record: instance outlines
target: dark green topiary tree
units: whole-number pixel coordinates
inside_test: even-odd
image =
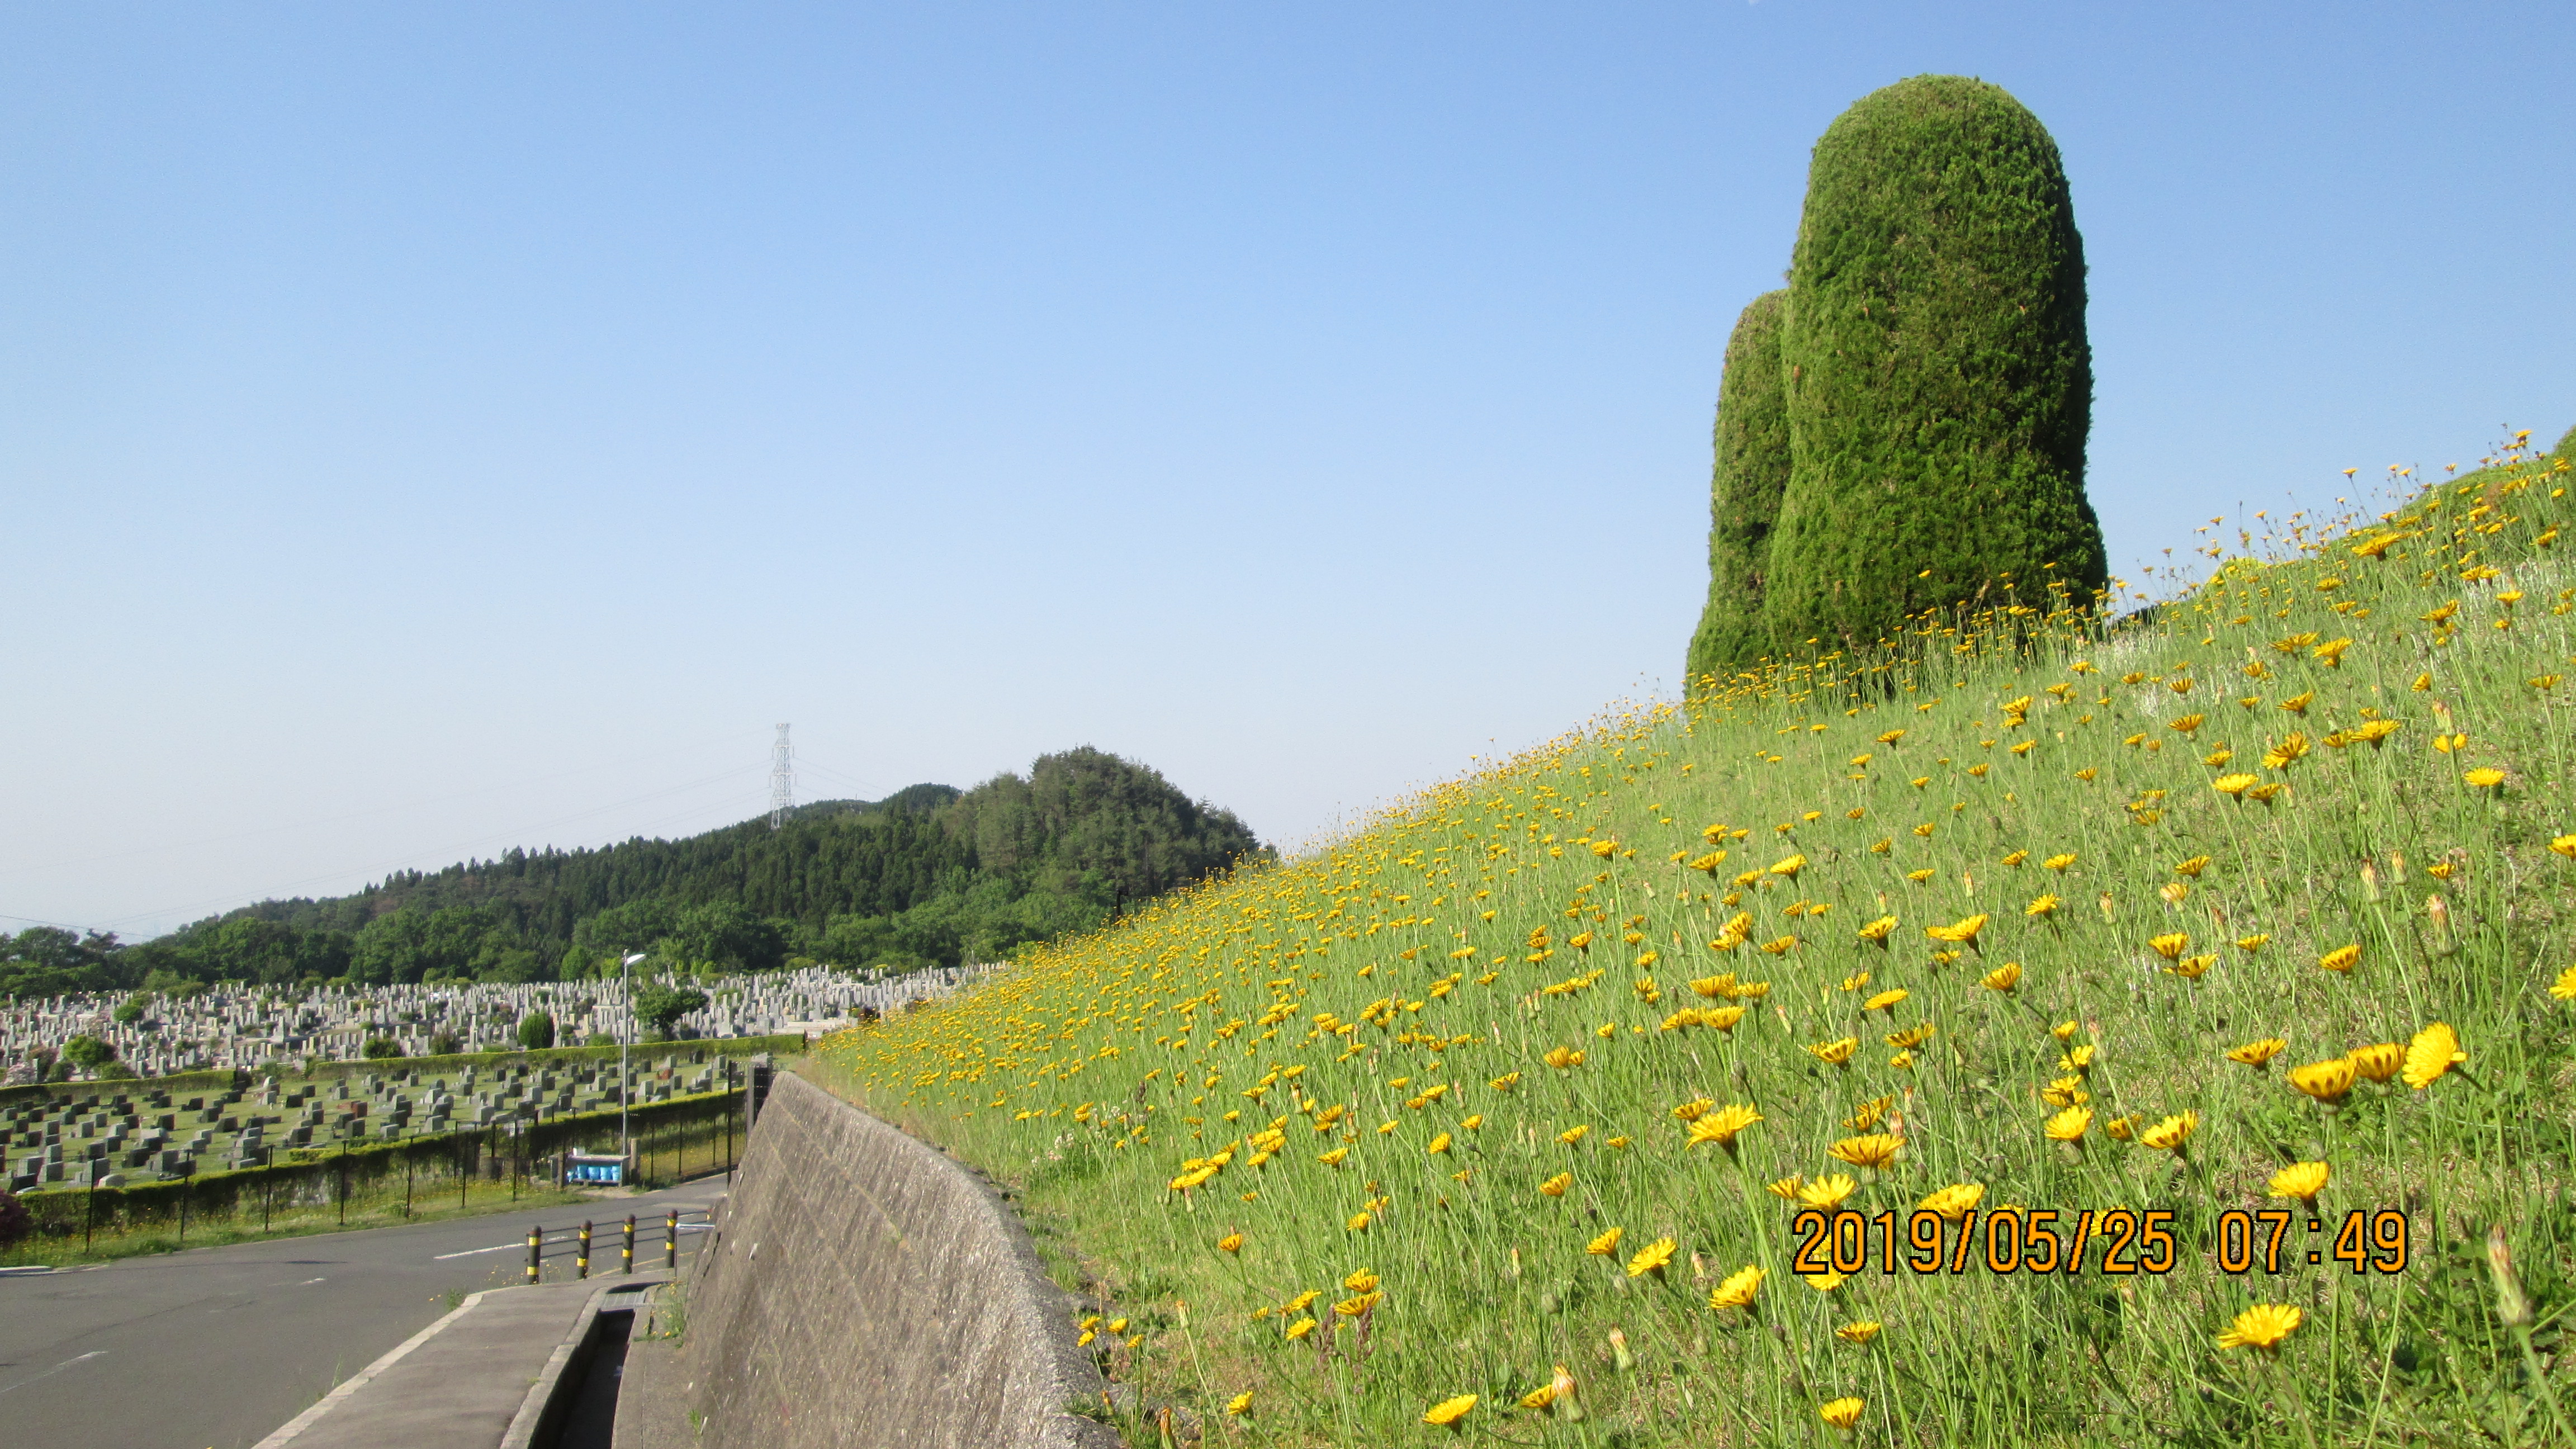
[[[1743,310],[1727,344],[1714,429],[1715,460],[1711,488],[1710,587],[1703,615],[1688,650],[1686,683],[1695,690],[1702,675],[1724,672],[1762,653],[1767,643],[1762,615],[1770,539],[1791,470],[1780,332],[1788,294],[1785,289],[1760,295]]]
[[[1793,468],[1772,542],[1765,611],[1772,642],[1783,647],[1866,645],[1894,634],[1909,611],[1975,600],[2007,576],[2024,603],[2045,603],[2044,582],[2063,581],[2083,602],[2107,580],[2099,526],[2083,490],[2092,383],[2085,323],[2085,265],[2058,150],[2038,119],[1999,87],[1965,77],[1921,76],[1865,96],[1830,126],[1814,150],[1781,339]]]

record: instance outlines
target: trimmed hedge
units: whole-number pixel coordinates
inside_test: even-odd
[[[1916,76],[1863,97],[1830,126],[1814,150],[1781,341],[1793,466],[1772,543],[1764,600],[1769,641],[1784,651],[1864,645],[1895,635],[1910,612],[1984,599],[1998,582],[2045,606],[2045,582],[2062,581],[2083,604],[2108,580],[2099,526],[2083,490],[2092,383],[2085,319],[2085,265],[2060,156],[2043,125],[2000,87],[1961,76]]]
[[[1705,675],[1721,674],[1762,654],[1768,642],[1762,618],[1770,539],[1789,480],[1791,463],[1781,331],[1789,293],[1784,288],[1758,296],[1741,313],[1727,344],[1713,435],[1715,459],[1711,485],[1710,587],[1703,615],[1689,646],[1685,679],[1694,686]]]

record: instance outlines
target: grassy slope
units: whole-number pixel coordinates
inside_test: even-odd
[[[2550,1349],[2569,1290],[2570,1013],[2547,989],[2572,958],[2565,915],[2576,867],[2549,845],[2571,827],[2567,705],[2572,623],[2553,529],[2572,509],[2546,460],[2419,497],[2406,516],[2423,530],[2374,563],[2340,541],[2227,571],[2198,595],[2106,640],[2054,623],[2018,652],[1975,625],[1857,692],[1829,666],[1741,694],[1618,718],[1411,802],[1329,851],[1187,893],[1110,932],[1054,947],[972,996],[825,1044],[824,1061],[871,1104],[1025,1186],[1030,1211],[1079,1246],[1135,1320],[1093,1340],[1118,1375],[1201,1405],[1215,1442],[1432,1443],[1434,1402],[1478,1394],[1460,1429],[1519,1443],[1831,1443],[1819,1405],[1857,1395],[1860,1442],[2265,1444],[2532,1441],[2556,1412],[2497,1316],[2482,1234],[2501,1223]],[[1823,1289],[1789,1272],[1793,1212],[1765,1183],[1851,1175],[1850,1208],[1905,1213],[1946,1185],[1981,1185],[1984,1208],[2172,1208],[2180,1265],[2168,1275],[2104,1276],[2096,1239],[2083,1275],[1862,1273]],[[2293,1223],[2281,1272],[2229,1277],[2211,1267],[2220,1213],[2267,1207],[2270,1175],[2299,1160],[2330,1164],[2319,1237]],[[2468,1059],[2424,1089],[2364,1081],[2332,1109],[2289,1087],[2288,1070],[2440,1023],[2456,1028]],[[2305,1263],[2355,1208],[2408,1212],[2410,1264],[2397,1276]],[[2305,1310],[2276,1353],[2218,1347],[2219,1331],[2257,1302]],[[1733,1151],[1690,1142],[1674,1109],[1701,1100],[1759,1108]],[[1849,1168],[1828,1150],[1868,1128],[1902,1139],[1886,1169]],[[1769,1269],[1750,1313],[1709,1307],[1711,1286],[1746,1265]],[[2093,1112],[2079,1148],[2043,1136],[2050,1091]],[[1586,1418],[1521,1408],[1564,1365]],[[2190,1112],[2198,1127],[2180,1152],[2144,1146],[2145,1127]],[[2212,789],[2238,772],[2289,787],[2267,804]],[[2184,980],[2148,942],[2172,932],[2207,973]],[[2260,1071],[2224,1053],[2270,1036],[2288,1047]],[[1630,1273],[1633,1254],[1660,1238],[1677,1245],[1669,1268]],[[2335,742],[2373,717],[2403,722],[2382,744]],[[1925,934],[1977,915],[1985,925],[1964,947]],[[1745,1013],[1726,1030],[1675,1013],[1726,1005]],[[2275,768],[2262,755],[2294,732],[2310,752]],[[1908,1063],[1884,1039],[1931,1029]],[[1810,1049],[1848,1038],[1857,1046],[1836,1066]],[[1859,932],[1881,915],[1898,922],[1882,947]],[[1378,1274],[1373,1305],[1345,1276]],[[2357,944],[2349,972],[2318,961]],[[2018,962],[2012,991],[1982,983]]]

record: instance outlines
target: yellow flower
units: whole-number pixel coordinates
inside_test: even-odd
[[[2139,1134],[2139,1141],[2147,1147],[2162,1151],[2179,1151],[2196,1130],[2198,1118],[2195,1111],[2186,1111],[2166,1118]]]
[[[1804,854],[1794,854],[1775,863],[1769,869],[1769,874],[1792,879],[1808,864]]]
[[[1237,1231],[1222,1237],[1216,1241],[1215,1246],[1221,1251],[1231,1254],[1238,1253],[1245,1243],[1245,1237]]]
[[[1327,1166],[1338,1166],[1347,1156],[1350,1149],[1346,1145],[1318,1155],[1317,1160]]]
[[[2043,918],[2057,911],[2063,905],[2061,898],[2053,894],[2042,894],[2030,902],[2025,908],[2026,917]]]
[[[2139,1118],[2134,1115],[2126,1115],[2109,1120],[2103,1125],[2106,1134],[2116,1140],[2126,1141],[2132,1139]]]
[[[1479,1398],[1474,1394],[1464,1394],[1444,1400],[1430,1407],[1422,1416],[1423,1422],[1436,1426],[1447,1427],[1452,1426],[1474,1408]]]
[[[1588,1124],[1579,1124],[1558,1134],[1560,1142],[1570,1146],[1575,1144],[1590,1131]]]
[[[1730,1275],[1711,1292],[1709,1305],[1712,1309],[1749,1308],[1755,1299],[1760,1282],[1766,1275],[1766,1270],[1755,1266],[1748,1266]]]
[[[1874,1320],[1865,1320],[1844,1325],[1835,1329],[1835,1336],[1842,1341],[1856,1345],[1865,1345],[1882,1331],[1882,1325]]]
[[[2239,949],[2250,953],[2257,951],[2269,942],[2270,936],[2265,932],[2238,937],[2235,943]]]
[[[1379,1275],[1368,1269],[1358,1269],[1347,1275],[1343,1282],[1344,1290],[1357,1294],[1367,1294],[1375,1290],[1381,1280]]]
[[[1489,1087],[1497,1092],[1509,1092],[1520,1080],[1520,1073],[1516,1071],[1490,1080]]]
[[[2241,797],[2248,787],[2258,783],[2258,777],[2250,774],[2234,773],[2218,777],[2213,782],[2213,788],[2219,792],[2233,796]]]
[[[1955,1184],[1940,1189],[1923,1199],[1918,1205],[1919,1210],[1932,1212],[1947,1220],[1955,1221],[1979,1204],[1985,1194],[1985,1186],[1978,1184]]]
[[[2286,1046],[2285,1039],[2271,1038],[2251,1042],[2226,1052],[2227,1059],[2260,1070]]]
[[[1928,868],[1907,872],[1906,878],[1910,883],[1921,884],[1928,882],[1934,876],[1934,871]]]
[[[1981,912],[1945,926],[1927,927],[1925,933],[1933,939],[1952,944],[1973,944],[1989,919],[1988,915]]]
[[[1585,1052],[1558,1045],[1545,1053],[1542,1059],[1546,1064],[1561,1071],[1565,1071],[1581,1065],[1585,1059]]]
[[[1731,1148],[1736,1136],[1750,1126],[1763,1120],[1759,1113],[1750,1106],[1731,1104],[1725,1107],[1702,1115],[1691,1121],[1689,1129],[1689,1146],[1712,1142],[1724,1148]]]
[[[1230,1399],[1226,1406],[1226,1413],[1236,1416],[1245,1416],[1249,1414],[1253,1399],[1253,1393],[1247,1390]]]
[[[2068,1041],[2077,1029],[2078,1023],[2072,1019],[2058,1024],[2051,1028],[2051,1034],[2061,1043]]]
[[[1561,1197],[1574,1182],[1571,1172],[1562,1172],[1547,1179],[1540,1184],[1538,1189],[1541,1194],[1552,1197]]]
[[[2080,1142],[2091,1122],[2093,1113],[2081,1106],[2070,1106],[2051,1116],[2044,1125],[2044,1133],[2051,1140],[2066,1142]]]
[[[1865,1408],[1864,1400],[1858,1397],[1841,1397],[1823,1404],[1818,1411],[1821,1418],[1837,1430],[1848,1433],[1857,1422]]]
[[[2348,1094],[2356,1078],[2355,1065],[2349,1057],[2341,1057],[2292,1068],[2287,1075],[2289,1084],[2299,1091],[2321,1102],[2337,1102]]]
[[[1353,1233],[1365,1231],[1370,1225],[1373,1220],[1371,1214],[1365,1210],[1356,1214],[1346,1222],[1346,1230]]]
[[[2312,1204],[2313,1200],[2329,1181],[2331,1174],[2329,1166],[2322,1162],[2302,1162],[2286,1167],[2273,1175],[2269,1183],[2269,1195],[2274,1198],[2289,1198]]]
[[[2317,964],[2322,969],[2338,972],[2348,972],[2360,958],[2361,948],[2358,942],[2334,949],[2318,958]]]
[[[2196,980],[2217,963],[2218,957],[2214,954],[2202,954],[2184,958],[2166,969],[2170,973],[2188,980]]]
[[[2073,865],[2079,857],[2074,853],[2060,853],[2042,860],[2043,867],[2062,873]]]
[[[1910,993],[1903,988],[1895,988],[1872,995],[1864,1004],[1864,1011],[1889,1010],[1906,1000]]]
[[[1427,1146],[1427,1153],[1433,1155],[1446,1153],[1452,1145],[1451,1133],[1443,1132],[1436,1135]]]
[[[1836,1142],[1827,1150],[1830,1156],[1857,1167],[1876,1169],[1887,1165],[1901,1146],[1900,1139],[1888,1134],[1869,1134]]]
[[[1641,1277],[1650,1272],[1659,1272],[1668,1266],[1677,1246],[1675,1240],[1667,1237],[1656,1239],[1632,1257],[1627,1266],[1627,1276],[1631,1278]]]
[[[2463,778],[2466,783],[2475,788],[2494,788],[2502,785],[2507,777],[2503,770],[2491,767],[2482,767],[2464,772]]]
[[[1810,1207],[1829,1210],[1838,1205],[1856,1189],[1857,1183],[1849,1175],[1837,1173],[1824,1176],[1798,1189],[1798,1199]]]
[[[2275,1350],[2279,1342],[2302,1323],[2303,1309],[2294,1305],[2256,1305],[2239,1314],[2229,1328],[2218,1334],[2217,1345],[2224,1350],[2250,1346],[2267,1351]]]
[[[2312,690],[2281,702],[2280,707],[2284,711],[2303,715],[2314,699],[2314,691]]]
[[[2386,1082],[2399,1071],[2405,1061],[2405,1048],[2394,1042],[2374,1044],[2358,1048],[2348,1054],[2348,1059],[2353,1062],[2357,1077],[2372,1082]]]
[[[1671,1115],[1677,1119],[1686,1123],[1696,1121],[1716,1105],[1712,1099],[1702,1097],[1679,1105],[1671,1109]]]
[[[2452,1028],[2438,1021],[2414,1035],[2407,1050],[2403,1078],[2410,1087],[2420,1090],[2428,1087],[2452,1067],[2465,1062],[2466,1057]]]
[[[2576,834],[2558,836],[2552,839],[2549,850],[2571,859],[2576,859]]]
[[[1596,1256],[1613,1256],[1625,1229],[1615,1226],[1590,1241],[1586,1250],[1588,1254]]]
[[[1520,1402],[1522,1408],[1532,1410],[1545,1410],[1552,1404],[1556,1395],[1553,1383],[1541,1385],[1522,1397]]]
[[[2178,960],[2190,944],[2186,933],[2174,932],[2154,936],[2148,944],[2152,950],[2169,961]]]
[[[1745,1016],[1746,1008],[1738,1006],[1702,1009],[1699,1016],[1700,1024],[1721,1031],[1731,1031]]]
[[[1317,1326],[1317,1320],[1311,1317],[1307,1317],[1290,1326],[1285,1333],[1285,1337],[1292,1341],[1302,1339],[1312,1333]]]
[[[1869,922],[1858,928],[1857,934],[1858,938],[1880,946],[1884,948],[1888,938],[1898,923],[1894,915],[1884,915]],[[2576,837],[2568,837],[2573,841]]]
[[[2561,973],[2550,989],[2550,994],[2555,999],[2563,1001],[2576,1001],[2576,967],[2570,967]]]
[[[1823,1273],[1801,1275],[1803,1281],[1819,1292],[1832,1292],[1848,1279],[1849,1275],[1836,1271],[1828,1271]]]

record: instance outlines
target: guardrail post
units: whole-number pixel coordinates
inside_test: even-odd
[[[593,1226],[589,1220],[585,1220],[579,1231],[577,1259],[577,1278],[586,1279],[589,1272],[593,1232]]]
[[[679,1211],[674,1207],[667,1212],[665,1224],[666,1234],[665,1266],[667,1271],[676,1272],[676,1236],[679,1223]]]
[[[541,1271],[541,1246],[543,1230],[540,1225],[532,1225],[527,1236],[528,1257],[526,1267],[527,1284],[532,1285],[539,1283]]]
[[[625,1219],[623,1226],[621,1276],[631,1275],[634,1269],[634,1254],[636,1223],[636,1217],[630,1213]]]

